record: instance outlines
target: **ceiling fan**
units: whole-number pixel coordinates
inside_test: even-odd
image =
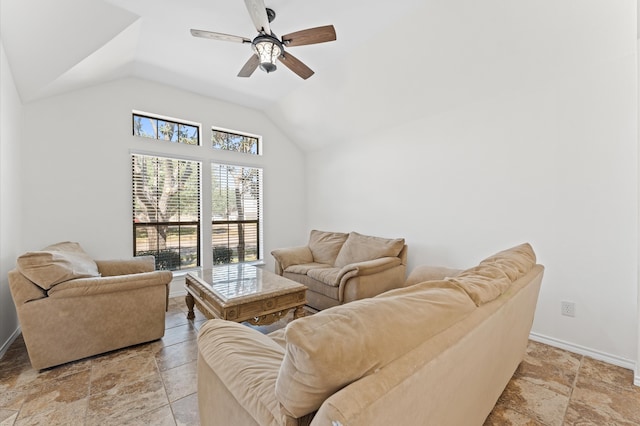
[[[251,44],[254,53],[238,73],[238,77],[250,77],[259,66],[263,71],[269,73],[276,70],[276,61],[279,61],[303,79],[309,78],[314,72],[297,58],[285,51],[285,47],[315,44],[336,40],[336,34],[333,25],[312,28],[283,35],[280,40],[270,29],[270,23],[275,19],[276,13],[271,9],[265,7],[264,0],[244,0],[249,14],[259,34],[252,40],[248,38],[221,33],[193,29],[189,30],[193,36],[202,38]]]

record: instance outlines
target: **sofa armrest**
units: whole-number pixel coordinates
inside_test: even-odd
[[[123,291],[127,291],[139,288],[164,285],[166,287],[171,281],[173,276],[170,271],[154,271],[134,274],[102,277],[82,278],[67,281],[59,284],[51,288],[48,292],[48,296],[53,298],[74,297],[88,296]]]
[[[18,308],[23,304],[33,300],[41,299],[46,297],[46,292],[41,288],[28,279],[16,269],[9,271],[8,276],[10,291],[15,304]]]
[[[413,269],[406,281],[404,286],[410,286],[424,281],[441,280],[445,279],[447,277],[454,277],[459,274],[463,270],[439,266],[435,266],[419,265]]]
[[[146,272],[151,272],[155,270],[155,260],[154,256],[140,256],[129,259],[113,260],[97,260],[95,261],[102,276],[110,276],[134,274]]]
[[[214,418],[201,419],[203,425],[214,424],[227,424],[238,411],[246,411],[257,424],[292,424],[291,418],[282,413],[275,392],[275,386],[284,354],[284,349],[267,336],[254,329],[241,324],[229,321],[215,319],[204,323],[198,335],[198,398],[200,407],[206,406],[205,412],[211,412]],[[218,395],[227,393],[231,394],[237,406],[219,403]],[[218,378],[217,386],[225,389],[211,388],[211,381],[200,383],[209,376]]]
[[[356,276],[363,276],[377,274],[388,269],[395,267],[403,263],[401,261],[398,257],[384,257],[382,258],[355,263],[347,265],[340,270],[339,274],[341,285],[349,279]]]
[[[343,268],[345,270],[339,281],[339,292],[338,294],[340,303],[346,303],[351,301],[375,296],[392,289],[402,287],[405,281],[406,267],[398,257],[386,257],[371,261],[367,261],[348,265]]]
[[[276,262],[275,271],[278,275],[282,275],[283,271],[288,267],[292,265],[311,263],[313,262],[313,254],[308,246],[299,246],[301,247],[296,247],[277,249],[271,252]]]

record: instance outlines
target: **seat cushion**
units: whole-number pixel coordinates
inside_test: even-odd
[[[330,268],[331,266],[327,264],[317,263],[307,263],[303,264],[290,265],[285,270],[284,268],[284,272],[303,275],[307,275],[311,270],[322,269]]]
[[[327,285],[324,283],[313,278],[308,275],[294,274],[284,272],[283,276],[306,286],[307,288],[307,299],[309,304],[312,305],[311,299],[312,297],[311,293],[316,293],[325,296],[339,302],[339,287]]]
[[[333,287],[337,287],[339,285],[342,274],[342,268],[318,268],[307,271],[307,275],[310,277],[325,284]]]
[[[62,282],[77,278],[97,277],[100,276],[96,263],[91,257],[87,255],[78,243],[74,242],[62,242],[46,247],[39,251],[28,252],[20,256],[17,260],[17,268],[24,276],[44,290],[48,290],[53,286]]]
[[[385,366],[392,361],[463,318],[477,308],[464,291],[450,283],[444,282],[444,288],[427,287],[420,284],[410,287],[389,291],[373,298],[359,300],[324,310],[312,316],[298,319],[288,324],[285,333],[286,351],[275,386],[276,396],[288,414],[298,418],[318,409],[325,399],[346,385]]]
[[[371,260],[373,260],[384,257],[397,257],[403,248],[405,242],[403,238],[393,239],[362,235],[356,232],[351,232],[341,248],[335,261],[335,267],[341,268],[349,264]]]
[[[348,233],[331,232],[311,230],[308,246],[312,253],[314,262],[326,264],[333,266],[337,256],[344,243],[348,237]]]

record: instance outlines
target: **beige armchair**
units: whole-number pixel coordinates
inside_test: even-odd
[[[375,296],[388,290],[404,286],[407,258],[407,247],[403,238],[391,239],[363,235],[356,232],[346,233],[328,232],[311,230],[309,242],[306,246],[279,249],[272,251],[275,261],[275,273],[307,286],[307,304],[315,309],[320,310],[352,301]]]
[[[65,242],[47,247],[40,251],[27,253],[18,258],[17,267],[8,274],[10,290],[15,304],[21,329],[32,366],[38,370],[121,348],[161,338],[164,334],[169,285],[173,274],[169,271],[155,271],[154,256],[146,256],[125,260],[93,261],[77,243]]]

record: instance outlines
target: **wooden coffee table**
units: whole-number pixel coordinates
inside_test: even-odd
[[[195,305],[209,319],[218,318],[238,322],[246,321],[255,325],[265,325],[273,323],[287,314],[290,310],[294,308],[294,319],[304,316],[304,306],[306,302],[306,286],[254,266],[243,264],[234,264],[215,267],[198,272],[190,272],[186,275],[185,286],[187,291],[186,302],[188,309],[187,319],[193,319],[195,315],[193,309]]]

